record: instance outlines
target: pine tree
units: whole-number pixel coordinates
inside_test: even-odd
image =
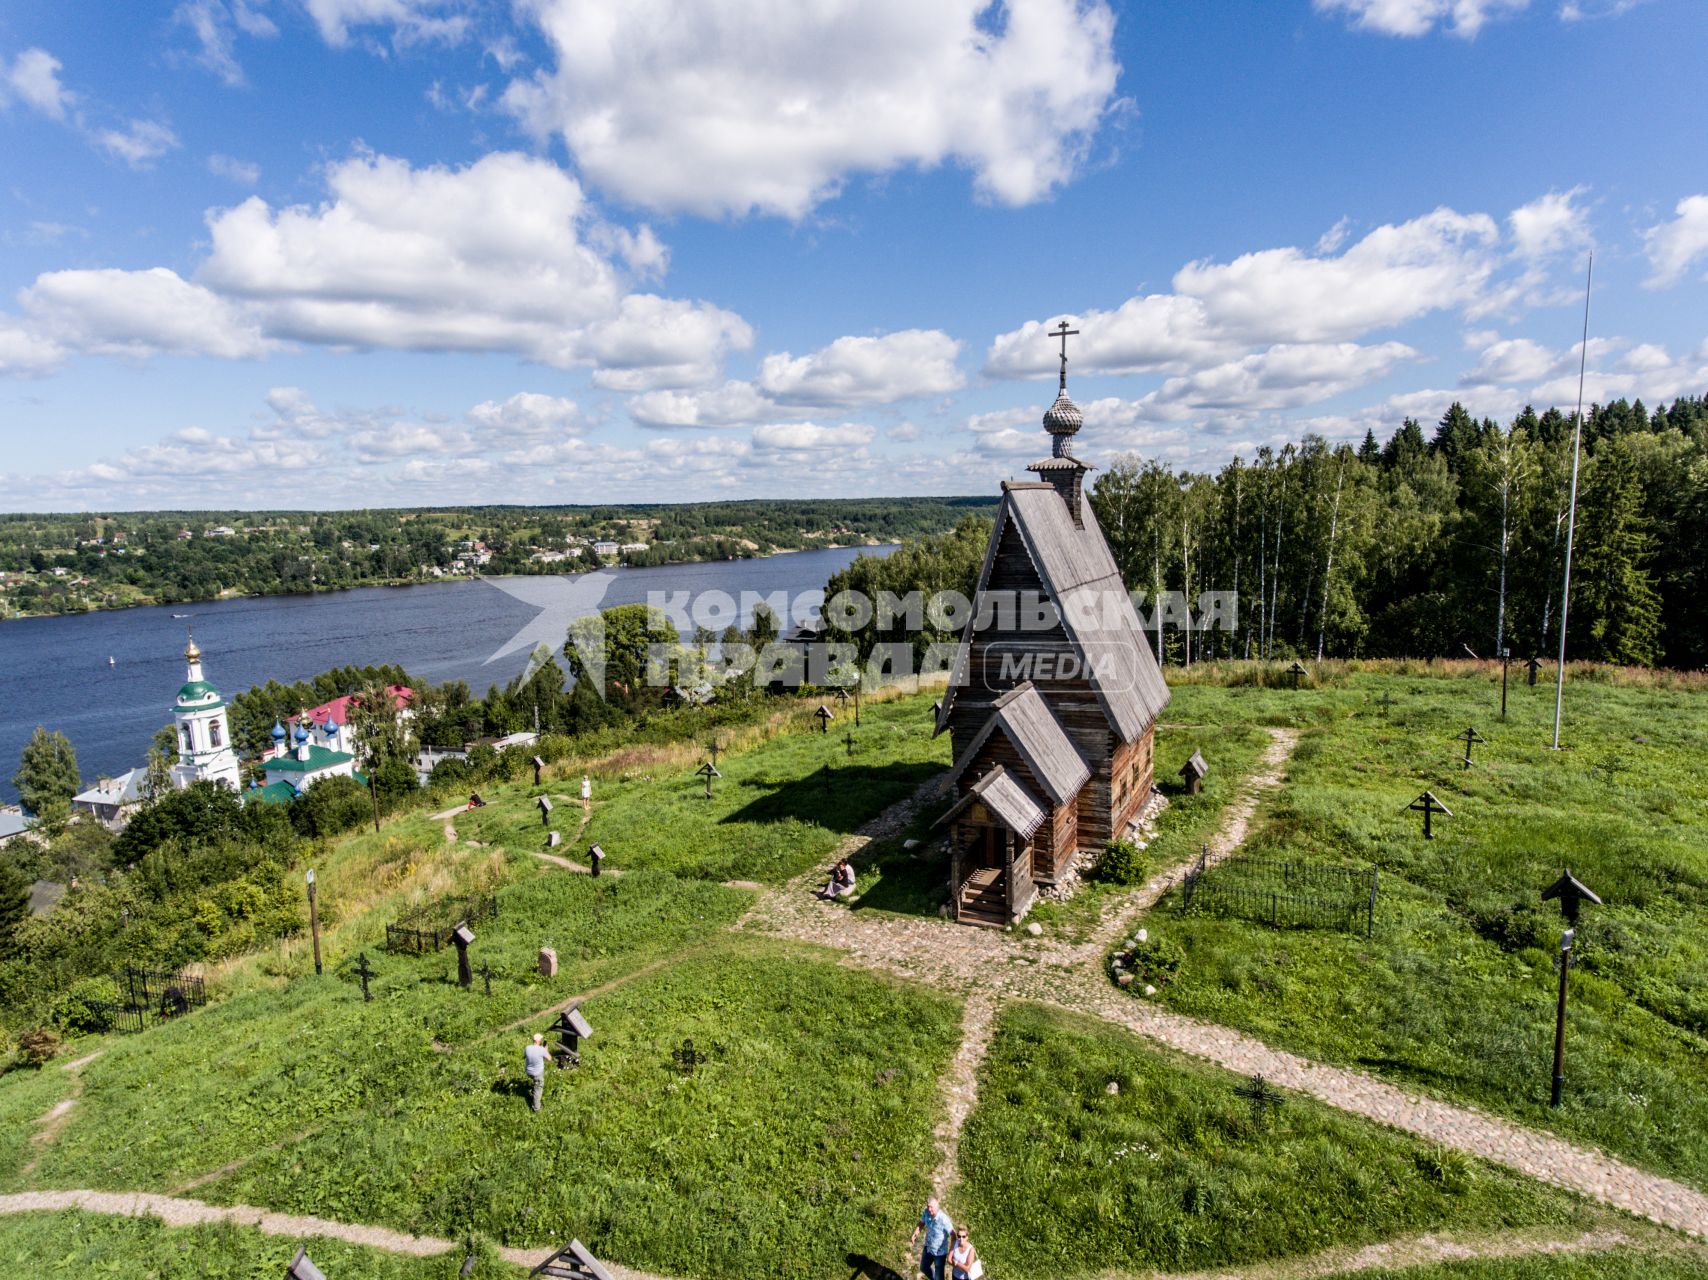
[[[13,955],[16,949],[16,936],[19,929],[29,916],[30,880],[9,861],[0,860],[0,957]]]
[[[1622,438],[1606,443],[1594,458],[1580,504],[1581,537],[1573,587],[1573,616],[1567,644],[1577,656],[1619,664],[1651,664],[1659,654],[1660,601],[1646,568],[1652,544],[1642,520],[1642,493],[1635,460]]]

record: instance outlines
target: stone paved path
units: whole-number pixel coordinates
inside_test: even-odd
[[[220,1206],[192,1199],[137,1192],[107,1192],[81,1189],[42,1191],[0,1195],[0,1214],[76,1210],[120,1216],[157,1218],[171,1227],[223,1222],[252,1227],[264,1233],[304,1242],[315,1237],[335,1239],[392,1253],[418,1257],[433,1257],[463,1248],[458,1242],[427,1236],[417,1236],[378,1226],[350,1224],[311,1216],[283,1214],[244,1205]],[[507,1263],[532,1268],[554,1252],[549,1248],[526,1249],[506,1248],[498,1250]],[[611,1264],[605,1266],[619,1280],[661,1280],[646,1273]]]
[[[995,930],[960,928],[944,921],[867,914],[817,900],[810,893],[819,871],[765,895],[743,920],[742,927],[819,944],[839,951],[845,963],[988,998],[1034,1000],[1105,1019],[1157,1043],[1242,1074],[1262,1074],[1275,1085],[1298,1090],[1334,1106],[1502,1165],[1689,1234],[1708,1238],[1708,1194],[1555,1136],[1463,1106],[1416,1094],[1361,1072],[1318,1063],[1272,1047],[1239,1031],[1192,1019],[1114,988],[1101,971],[1104,957],[1120,934],[1161,897],[1181,868],[1162,871],[1133,893],[1111,900],[1089,941],[1075,944]],[[1295,730],[1271,729],[1272,742],[1228,809],[1209,850],[1212,861],[1227,856],[1241,844],[1264,795],[1279,785],[1298,736]],[[923,795],[892,810],[843,844],[843,852],[855,858],[869,840],[902,828],[931,796]]]

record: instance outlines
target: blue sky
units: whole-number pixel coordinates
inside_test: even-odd
[[[1052,321],[1076,319],[1071,385],[1087,416],[1080,451],[1095,463],[1125,451],[1203,468],[1313,429],[1338,440],[1390,432],[1408,412],[1432,423],[1453,399],[1494,416],[1574,398],[1585,255],[1597,252],[1589,395],[1659,398],[1708,392],[1708,117],[1698,84],[1707,23],[1700,0],[1282,0],[1113,5],[1072,0],[826,0],[811,6],[764,0],[516,0],[191,0],[153,5],[91,2],[0,11],[0,508],[395,505],[985,491],[1045,450],[1038,420],[1053,393]]]

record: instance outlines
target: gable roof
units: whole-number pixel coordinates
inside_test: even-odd
[[[1009,523],[1016,529],[1077,657],[1087,667],[1090,685],[1112,727],[1125,742],[1136,739],[1168,703],[1170,695],[1089,501],[1081,498],[1082,527],[1076,526],[1063,495],[1047,482],[1006,482],[978,583],[978,594],[985,592],[997,551]],[[967,679],[974,628],[981,610],[976,607],[961,640],[936,730],[946,729],[957,692]]]
[[[73,803],[109,805],[118,806],[140,802],[142,798],[142,789],[147,777],[146,767],[138,767],[97,784],[73,797]]]
[[[951,821],[975,803],[982,802],[1022,840],[1029,839],[1044,822],[1045,816],[1043,809],[1019,781],[1002,766],[997,766],[978,781],[934,826],[941,825]]]
[[[1029,680],[1003,694],[992,706],[992,713],[952,767],[948,781],[953,784],[973,762],[994,732],[1001,728],[1055,805],[1061,805],[1073,797],[1090,778],[1092,772],[1034,685]]]
[[[342,727],[349,723],[350,705],[360,696],[354,694],[343,696],[311,709],[304,713],[308,721],[316,725],[329,723]],[[395,709],[400,711],[408,708],[415,697],[413,689],[407,686],[387,685],[387,692],[391,697]],[[285,723],[295,724],[302,717],[290,715]]]

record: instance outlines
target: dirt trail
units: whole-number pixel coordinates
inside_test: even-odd
[[[963,1013],[960,1044],[943,1081],[943,1115],[935,1135],[940,1151],[940,1159],[931,1184],[935,1194],[946,1200],[959,1181],[958,1152],[961,1130],[977,1103],[978,1073],[994,1033],[996,1003],[982,993],[975,993],[967,1000]]]

